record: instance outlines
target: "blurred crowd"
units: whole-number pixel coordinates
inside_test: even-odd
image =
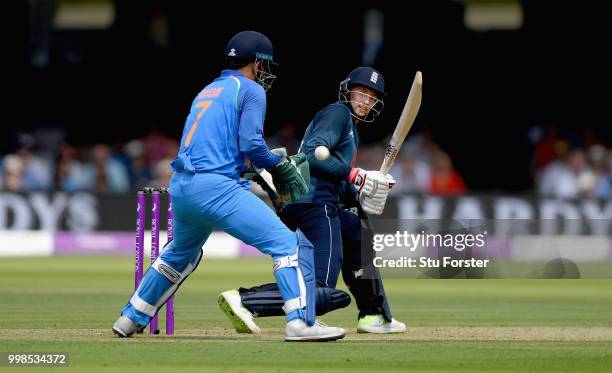
[[[393,194],[412,193],[438,195],[461,195],[467,193],[467,188],[462,176],[454,169],[450,156],[437,144],[431,140],[429,133],[412,134],[404,143],[391,171],[397,183],[391,193]],[[358,149],[356,162],[358,167],[369,170],[378,170],[383,161],[385,152],[385,146],[382,142],[378,144],[360,144]],[[288,124],[272,136],[268,138],[267,142],[271,148],[278,147],[285,147],[291,155],[298,152],[300,144],[298,131],[295,126]],[[263,195],[267,194],[255,184],[253,190],[256,194]]]
[[[463,178],[453,165],[450,155],[437,144],[431,141],[427,134],[416,134],[410,136],[403,145],[390,172],[397,182],[391,194],[414,193],[436,195],[462,195],[467,193],[467,187]],[[385,149],[383,144],[371,146],[360,147],[358,154],[359,168],[378,170],[384,159]]]
[[[16,151],[6,154],[0,154],[2,169],[0,176],[1,189],[15,192],[26,191],[46,191],[59,190],[68,192],[85,191],[116,193],[123,193],[146,186],[162,187],[167,186],[172,172],[170,163],[176,155],[178,147],[178,141],[164,135],[157,131],[153,131],[142,138],[111,144],[99,143],[85,146],[63,142],[46,141],[44,137],[49,132],[43,131],[42,134],[21,134],[19,141],[20,145]]]
[[[540,195],[557,198],[591,198],[608,199],[612,198],[612,149],[605,147],[588,129],[580,134],[569,132],[564,132],[554,127],[545,128],[533,127],[529,133],[529,138],[534,148],[532,169],[536,187]]]
[[[71,144],[63,140],[64,135],[47,131],[20,134],[14,151],[0,153],[0,190],[19,192],[26,191],[48,191],[59,190],[68,192],[87,191],[114,193],[125,193],[145,186],[166,187],[172,174],[170,164],[176,155],[179,144],[178,140],[154,130],[141,138],[110,144],[99,143],[90,145]],[[588,136],[577,142],[561,134],[555,128],[543,129],[535,127],[528,134],[533,147],[533,159],[532,170],[535,188],[541,195],[558,198],[612,198],[612,151]],[[410,136],[403,146],[391,172],[397,182],[392,194],[413,193],[436,195],[461,195],[467,193],[466,181],[454,167],[451,156],[446,152],[425,133],[417,133]],[[378,169],[384,158],[384,144],[360,145],[357,157],[357,166],[366,169]],[[266,139],[270,147],[285,146],[291,155],[299,149],[299,134],[294,126],[289,125]],[[262,193],[260,188],[254,187],[256,193]]]

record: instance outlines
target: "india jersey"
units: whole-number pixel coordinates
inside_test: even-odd
[[[220,76],[202,90],[194,100],[183,130],[178,157],[172,165],[177,172],[206,172],[224,175],[233,179],[238,179],[244,168],[244,157],[249,158],[257,167],[268,168],[278,163],[279,157],[271,153],[263,139],[263,126],[266,109],[266,97],[262,87],[239,72],[232,70],[223,70]]]

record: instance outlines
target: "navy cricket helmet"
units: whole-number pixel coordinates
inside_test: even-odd
[[[381,73],[374,69],[370,67],[358,67],[349,73],[345,81],[349,88],[354,85],[361,85],[372,89],[378,93],[382,96],[386,95],[385,90],[384,78]]]
[[[383,99],[386,95],[384,83],[384,78],[382,74],[376,70],[370,67],[358,67],[349,73],[346,79],[340,82],[339,93],[339,101],[348,105],[351,110],[351,115],[363,122],[372,122],[380,113],[384,106]],[[377,97],[368,96],[373,103],[366,115],[361,116],[354,112],[352,105],[351,90],[355,85],[363,86],[371,89],[377,93]]]
[[[276,77],[272,72],[272,67],[277,65],[273,58],[273,47],[270,39],[261,33],[254,31],[242,31],[232,37],[226,46],[225,53],[227,64],[229,68],[240,68],[252,62],[261,62],[260,67],[256,72],[256,80],[267,92]]]

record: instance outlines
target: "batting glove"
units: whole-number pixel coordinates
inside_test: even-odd
[[[353,168],[350,173],[348,180],[355,185],[360,195],[379,198],[387,196],[391,188],[395,185],[395,181],[392,175],[389,174],[385,175],[378,171],[368,171],[358,168]]]

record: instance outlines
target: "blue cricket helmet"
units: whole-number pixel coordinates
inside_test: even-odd
[[[371,67],[358,67],[349,73],[346,79],[343,83],[346,82],[348,87],[355,85],[361,85],[372,89],[378,93],[383,96],[386,95],[385,91],[384,78],[382,74],[376,70]]]

